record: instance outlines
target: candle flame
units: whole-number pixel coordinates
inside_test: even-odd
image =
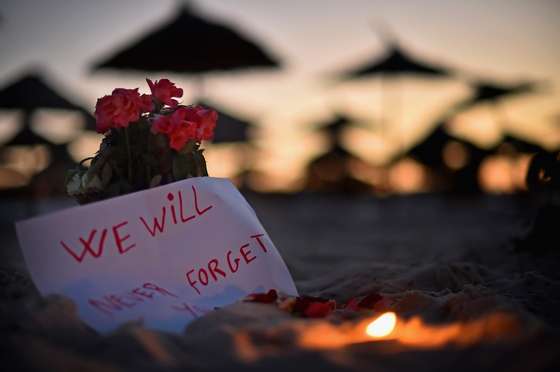
[[[386,312],[371,322],[369,324],[366,328],[366,334],[371,337],[378,338],[387,336],[391,334],[395,328],[397,320],[396,314],[393,312]]]

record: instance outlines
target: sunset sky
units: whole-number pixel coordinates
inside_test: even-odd
[[[263,146],[257,165],[264,169],[274,169],[278,176],[297,175],[308,158],[320,152],[324,145],[322,138],[311,131],[314,123],[326,120],[336,111],[346,113],[369,128],[350,131],[346,138],[349,149],[373,162],[382,162],[394,152],[415,142],[429,131],[435,119],[452,104],[468,97],[471,92],[464,80],[468,78],[482,78],[505,82],[534,79],[546,83],[541,92],[505,101],[499,107],[481,106],[463,114],[454,121],[453,131],[483,146],[499,141],[503,129],[549,147],[560,144],[560,2],[554,0],[538,1],[336,1],[315,0],[311,1],[205,0],[192,3],[197,12],[210,18],[229,24],[265,48],[283,64],[283,68],[241,73],[208,75],[205,82],[205,96],[240,116],[254,119],[258,124],[257,143]],[[77,102],[92,109],[96,98],[108,93],[115,87],[139,87],[145,91],[144,75],[89,71],[90,65],[126,45],[172,16],[180,3],[176,1],[124,1],[4,0],[0,6],[0,43],[3,51],[0,57],[0,85],[6,84],[30,67],[41,66],[47,73],[51,83]],[[384,48],[381,29],[390,30],[402,46],[418,58],[451,68],[458,73],[457,77],[434,81],[418,78],[384,79],[381,92],[379,78],[353,83],[337,83],[333,77],[364,62],[382,56]],[[194,96],[192,81],[189,77],[162,73],[151,78],[169,77],[185,88],[184,102],[189,102]],[[382,131],[378,125],[380,114],[385,118]]]

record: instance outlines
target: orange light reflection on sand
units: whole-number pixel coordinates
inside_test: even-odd
[[[418,348],[433,348],[451,344],[459,346],[466,346],[482,342],[495,342],[501,340],[508,340],[521,336],[522,326],[514,316],[504,313],[494,313],[475,320],[464,322],[455,322],[450,324],[436,325],[427,324],[419,316],[406,320],[397,318],[394,313],[388,312],[374,319],[369,318],[357,323],[344,323],[337,325],[323,321],[302,326],[299,330],[298,336],[299,345],[305,348],[314,349],[332,349],[344,347],[354,344],[385,340],[393,340],[399,343]]]

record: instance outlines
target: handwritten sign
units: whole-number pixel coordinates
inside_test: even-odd
[[[62,294],[74,300],[81,318],[100,332],[110,331],[123,322],[141,320],[147,327],[179,332],[187,323],[213,309],[236,301],[250,293],[261,292],[274,288],[286,294],[298,295],[293,281],[281,257],[250,206],[233,185],[228,180],[206,177],[194,178],[139,192],[19,222],[15,225],[26,262],[36,286],[43,295]]]

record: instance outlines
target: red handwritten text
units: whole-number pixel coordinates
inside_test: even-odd
[[[256,252],[267,253],[268,251],[262,238],[265,234],[256,234],[250,236],[251,241],[242,245],[234,251],[228,250],[222,262],[217,258],[210,259],[205,266],[188,270],[185,275],[188,284],[197,294],[201,295],[201,288],[206,286],[213,282],[217,282],[221,279],[224,279],[237,272],[242,264],[248,265],[259,257]]]
[[[156,295],[161,296],[165,296],[177,298],[177,296],[166,289],[155,284],[148,282],[139,287],[120,295],[112,294],[106,295],[99,299],[89,299],[88,301],[89,305],[106,315],[111,316],[116,312],[128,309],[147,301],[152,301]]]
[[[195,186],[192,186],[193,204],[190,211],[186,210],[182,192],[177,190],[177,199],[173,193],[168,193],[167,198],[170,204],[162,206],[160,215],[150,218],[139,217],[140,220],[150,236],[155,237],[158,233],[162,234],[170,224],[176,225],[180,223],[184,224],[198,217],[203,215],[208,211],[213,208],[213,205],[208,205],[204,208],[200,207],[198,194]],[[170,218],[172,220],[168,222]]]
[[[89,253],[92,257],[97,258],[101,256],[104,250],[109,228],[104,228],[100,230],[95,229],[91,229],[86,239],[82,236],[78,237],[78,243],[73,247],[63,240],[60,241],[61,246],[68,252],[73,259],[80,263],[84,260],[85,256]],[[111,227],[112,235],[112,239],[116,248],[120,254],[124,254],[137,245],[133,243],[125,243],[131,236],[122,232],[128,223],[128,221],[123,221]]]
[[[66,240],[60,240],[61,247],[78,263],[82,263],[88,254],[93,258],[100,258],[106,250],[108,241],[111,241],[116,250],[122,255],[128,252],[136,246],[131,235],[125,231],[129,222],[125,220],[112,226],[99,229],[95,228],[90,229],[88,233],[78,237],[76,242],[71,243]],[[202,205],[199,201],[199,196],[196,187],[191,185],[192,195],[191,209],[186,208],[188,203],[184,200],[182,191],[167,194],[167,200],[161,208],[161,214],[151,218],[138,217],[140,221],[147,231],[150,236],[154,237],[165,232],[170,225],[176,225],[180,223],[186,223],[203,215],[213,208],[213,205]]]

